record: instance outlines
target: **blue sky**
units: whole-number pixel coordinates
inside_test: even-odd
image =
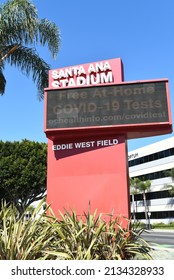
[[[56,23],[60,30],[62,38],[61,47],[56,60],[53,61],[49,52],[46,47],[38,49],[40,56],[50,64],[52,69],[115,58],[121,58],[124,65],[124,69],[125,81],[130,81],[154,79],[169,78],[172,112],[174,112],[174,18],[173,14],[174,8],[174,0],[140,0],[90,0],[86,1],[74,0],[61,1],[55,0],[34,0],[33,2],[37,9],[40,18],[46,18]],[[43,103],[38,100],[36,87],[33,83],[31,77],[27,78],[16,69],[6,65],[5,72],[7,83],[5,95],[0,97],[0,139],[4,141],[8,140],[10,141],[26,139],[42,142],[46,142],[47,140],[43,131]],[[174,134],[129,140],[128,145],[129,151],[160,140],[173,136]],[[6,1],[0,1],[1,4]]]

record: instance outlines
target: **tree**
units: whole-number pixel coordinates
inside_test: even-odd
[[[137,178],[130,178],[129,183],[130,181],[130,194],[132,195],[132,199],[133,213],[133,217],[134,223],[136,222],[135,209],[135,196],[138,192],[139,191],[138,188],[137,184],[141,181]]]
[[[174,181],[174,168],[172,168],[172,169],[165,172],[167,176],[171,177],[173,183]],[[167,185],[167,186],[169,190],[169,193],[173,198],[174,194],[174,185]]]
[[[5,91],[6,81],[3,72],[6,62],[13,66],[15,66],[28,76],[32,72],[32,78],[38,88],[39,98],[43,98],[43,91],[45,87],[48,87],[48,71],[51,67],[41,58],[40,58],[35,48],[39,44],[42,46],[48,45],[47,46],[53,58],[56,58],[59,49],[60,41],[60,33],[58,27],[47,19],[39,19],[35,6],[28,0],[10,0],[0,6],[0,94],[3,95]]]
[[[23,213],[32,202],[42,199],[45,195],[46,189],[47,152],[47,147],[46,143],[42,143],[26,140],[10,142],[8,141],[4,142],[0,141],[0,200],[5,200],[10,203],[14,204],[18,210],[20,215]]]
[[[143,181],[139,180],[138,184],[137,182],[137,187],[139,190],[139,191],[143,193],[143,198],[145,210],[146,228],[147,227],[148,229],[148,212],[147,205],[146,196],[146,192],[150,189],[151,185],[151,181],[149,180]]]

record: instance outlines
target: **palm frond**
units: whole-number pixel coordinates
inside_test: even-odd
[[[56,57],[58,50],[59,52],[60,43],[60,39],[61,37],[60,32],[58,28],[55,24],[51,22],[47,19],[41,19],[39,23],[39,30],[40,42],[43,47],[46,43],[47,44],[50,51],[54,59]]]
[[[35,49],[35,47],[39,44],[42,46],[47,46],[53,58],[55,58],[59,50],[61,36],[58,27],[53,23],[47,19],[39,19],[36,7],[28,0],[9,0],[0,6],[0,64],[3,60],[10,62],[11,65],[17,66],[21,71],[27,75],[32,74],[33,81],[35,82],[38,89],[38,95],[39,99],[43,99],[43,94],[44,88],[48,86],[48,71],[50,68],[48,64],[41,58],[39,56]],[[1,70],[1,77],[0,94],[3,94],[5,90],[5,80],[2,74],[2,68]]]
[[[35,7],[30,1],[26,0],[11,0],[2,5],[0,11],[0,33],[1,43],[11,44],[15,43],[20,44],[29,44],[34,42],[32,41],[37,41],[37,36],[38,22],[39,22],[36,8]]]
[[[50,67],[44,60],[40,58],[36,51],[34,49],[21,46],[17,49],[17,50],[8,57],[7,56],[7,61],[9,62],[11,66],[15,66],[18,68],[27,76],[32,75],[33,82],[35,82],[37,86],[39,95],[39,98],[42,99],[43,97],[44,87],[45,89],[48,85],[48,71]]]

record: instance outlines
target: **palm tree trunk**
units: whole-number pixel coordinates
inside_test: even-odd
[[[133,212],[133,216],[134,224],[136,222],[135,211],[135,203],[134,194],[132,194],[132,200]]]
[[[145,210],[145,214],[146,224],[146,228],[148,228],[148,216],[147,211],[148,213],[147,208],[146,195],[144,191],[143,193],[143,197]]]
[[[9,56],[19,48],[19,45],[18,44],[16,45],[12,48],[11,47],[10,51],[8,51],[5,55],[0,58],[0,62],[4,60],[5,58]]]

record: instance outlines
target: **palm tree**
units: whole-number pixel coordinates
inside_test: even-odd
[[[150,189],[151,185],[151,181],[149,180],[143,181],[139,180],[138,184],[137,182],[137,186],[139,190],[139,191],[143,193],[143,198],[145,210],[146,227],[147,229],[148,227],[148,212],[147,205],[146,196],[146,192]]]
[[[136,222],[135,209],[135,196],[138,192],[138,189],[137,184],[141,181],[137,178],[131,178],[129,179],[130,185],[130,194],[132,195],[132,199],[133,213],[133,217],[134,223]]]
[[[171,177],[173,183],[174,181],[174,168],[172,168],[172,169],[165,172],[167,176]],[[167,186],[169,190],[169,193],[173,198],[174,194],[174,185],[167,185]]]
[[[6,81],[3,72],[6,62],[13,66],[15,66],[28,76],[32,72],[32,79],[36,84],[39,94],[39,98],[43,98],[43,89],[48,86],[48,71],[51,67],[41,58],[40,58],[35,48],[39,44],[42,46],[48,45],[47,46],[53,58],[56,58],[59,49],[60,41],[60,33],[58,27],[47,19],[39,19],[38,17],[37,10],[33,4],[28,0],[9,0],[0,6],[0,94],[3,95],[5,91]]]

